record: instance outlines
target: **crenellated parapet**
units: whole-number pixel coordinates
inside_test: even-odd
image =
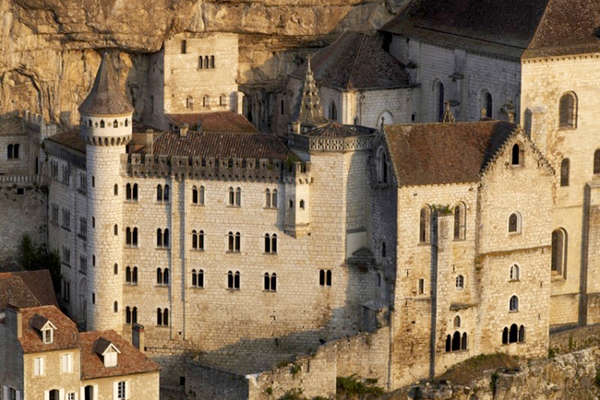
[[[310,163],[299,162],[290,164],[282,160],[274,159],[238,158],[223,159],[212,157],[196,157],[157,155],[138,153],[140,154],[121,154],[121,171],[123,175],[131,177],[174,177],[178,179],[194,179],[250,181],[279,182],[301,182],[305,183],[310,181]]]

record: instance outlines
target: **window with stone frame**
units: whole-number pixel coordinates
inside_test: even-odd
[[[510,268],[510,281],[518,281],[520,278],[520,269],[518,265],[516,264],[512,264]]]
[[[454,208],[453,215],[454,213],[454,240],[465,240],[466,236],[466,207],[464,203],[460,202]]]
[[[71,222],[70,215],[70,210],[65,208],[63,208],[62,211],[62,223],[61,227],[66,230],[69,231],[70,231],[70,220]]]
[[[508,223],[508,232],[513,234],[522,232],[521,231],[521,217],[519,213],[515,212],[509,216]]]
[[[593,169],[593,174],[596,175],[600,174],[600,149],[598,149],[594,152]]]
[[[71,265],[71,251],[69,247],[63,246],[62,249],[62,255],[61,260],[62,264],[67,266],[70,267]]]
[[[56,204],[52,204],[51,207],[51,223],[55,225],[58,225],[59,217],[59,206]]]
[[[566,158],[561,161],[560,174],[560,185],[561,187],[565,187],[569,186],[570,170],[570,162],[568,158]]]
[[[419,242],[424,244],[429,243],[430,239],[430,226],[431,212],[430,207],[426,206],[421,208],[420,212],[419,221]]]
[[[559,103],[559,129],[573,129],[577,127],[578,100],[576,94],[573,92],[567,92],[561,96]]]
[[[79,271],[81,273],[85,275],[87,274],[87,257],[85,256],[80,256]]]
[[[264,291],[271,292],[276,292],[277,290],[277,277],[276,273],[268,274],[270,273],[265,273],[264,276]]]
[[[80,217],[79,223],[80,221],[79,228],[79,236],[82,240],[86,241],[87,239],[87,219],[84,217]]]
[[[551,258],[551,270],[553,274],[558,275],[566,276],[567,256],[567,234],[566,229],[560,228],[552,231],[551,242],[552,249]]]
[[[464,289],[465,281],[465,279],[463,275],[458,275],[455,280],[455,284],[457,289],[460,290]]]
[[[516,295],[512,295],[509,301],[509,311],[512,312],[518,312],[519,308],[519,300],[517,296]]]
[[[322,269],[320,270],[319,271],[319,285],[328,287],[332,286],[332,272],[330,269],[324,270],[326,269]]]
[[[197,269],[193,269],[192,272],[192,287],[197,288],[204,288],[204,270],[200,269],[196,270]]]
[[[239,290],[240,288],[240,272],[238,271],[228,271],[227,278],[227,285],[228,289]]]

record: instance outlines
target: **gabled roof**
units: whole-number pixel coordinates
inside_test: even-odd
[[[203,132],[222,133],[257,133],[256,127],[242,115],[229,111],[224,111],[220,112],[199,113],[179,114],[166,114],[167,119],[174,125],[181,128],[184,124],[188,125],[189,129],[196,130],[199,126]]]
[[[48,270],[38,270],[34,271],[27,271],[0,273],[0,309],[4,308],[9,304],[16,307],[31,307],[43,305],[58,305],[50,274]]]
[[[122,115],[133,113],[133,108],[125,95],[120,83],[119,75],[116,70],[115,63],[118,56],[105,51],[92,88],[87,97],[79,107],[79,113],[92,116],[113,115]]]
[[[94,344],[93,348],[96,353],[102,356],[106,354],[106,352],[112,351],[116,352],[120,354],[121,353],[119,349],[109,340],[104,338],[105,337],[99,337]]]
[[[173,156],[229,158],[286,159],[289,152],[288,148],[281,139],[273,135],[263,134],[224,134],[189,131],[185,137],[175,132],[165,132],[156,138],[153,147],[153,154]]]
[[[481,121],[476,122],[442,123],[402,125],[388,125],[384,127],[386,143],[398,182],[398,186],[428,185],[476,182],[480,180],[481,173],[510,136],[514,133],[517,127],[511,123],[499,121]]]
[[[66,316],[56,306],[39,306],[41,307],[20,308],[22,319],[22,335],[19,340],[23,349],[24,353],[33,353],[77,348],[78,344],[79,334],[75,323]],[[55,330],[52,343],[44,344],[40,332],[40,331],[50,320]]]
[[[384,26],[381,30],[419,39],[437,45],[462,48],[487,54],[494,54],[518,60],[533,37],[548,0],[413,0],[402,13]]]
[[[160,367],[113,330],[104,331],[84,332],[80,334],[81,379],[92,379],[104,377],[127,375],[141,373],[159,371]],[[102,354],[112,345],[120,353],[116,367],[105,367],[103,361],[99,355],[99,350],[103,349]]]
[[[39,331],[43,331],[42,330],[51,328],[52,329],[56,329],[56,326],[47,318],[41,315],[37,314],[36,314],[31,318],[30,322],[31,326]]]
[[[548,5],[531,43],[523,57],[527,58],[599,52],[600,51],[600,2],[596,0],[548,0]]]
[[[344,32],[339,38],[330,45],[316,52],[311,58],[311,64],[316,81],[321,86],[344,90],[355,89],[385,89],[409,87],[409,76],[402,64],[392,56],[383,50],[381,38],[377,36],[370,36],[362,33],[352,32]],[[304,79],[307,67],[307,62],[294,71],[291,75],[300,80]]]

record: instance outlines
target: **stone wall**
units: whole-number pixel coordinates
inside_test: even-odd
[[[0,262],[3,268],[16,266],[17,247],[24,234],[28,234],[36,245],[44,245],[47,241],[47,215],[48,203],[46,190],[41,186],[42,180],[36,176],[0,176],[0,219],[2,223],[0,227],[0,236],[2,240],[0,244]]]

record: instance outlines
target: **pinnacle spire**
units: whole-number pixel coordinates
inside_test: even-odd
[[[119,115],[130,114],[133,112],[133,108],[122,90],[118,73],[115,64],[115,58],[113,54],[109,52],[104,52],[102,59],[95,78],[93,86],[88,95],[79,108],[80,114],[91,115]]]
[[[326,122],[320,102],[319,92],[313,74],[311,66],[311,59],[309,55],[307,63],[306,73],[302,90],[302,94],[298,114],[297,122],[302,125],[315,126],[322,124]]]

